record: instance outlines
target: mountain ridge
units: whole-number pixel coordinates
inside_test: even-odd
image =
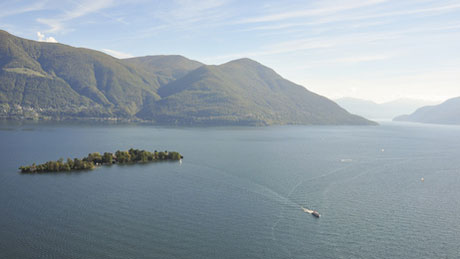
[[[67,119],[84,118],[139,120],[168,125],[261,125],[284,124],[328,124],[375,125],[375,123],[349,113],[333,102],[283,78],[272,69],[247,58],[234,60],[221,65],[208,65],[177,55],[148,56],[125,59],[118,59],[101,52],[89,49],[73,47],[57,43],[44,43],[20,38],[0,30],[0,118],[37,119]]]
[[[437,104],[437,102],[428,101],[415,99],[402,98],[382,103],[378,103],[368,100],[350,97],[345,97],[334,100],[339,104],[350,112],[364,117],[370,119],[383,119],[390,120],[399,115],[404,114],[410,113],[414,112],[417,108],[428,105]]]
[[[417,122],[421,123],[455,125],[460,125],[460,97],[456,97],[447,100],[439,105],[425,106],[418,109],[411,114],[407,115],[402,115],[394,118],[394,121],[398,121]]]

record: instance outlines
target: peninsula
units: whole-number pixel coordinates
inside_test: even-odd
[[[63,158],[56,161],[49,161],[45,163],[36,165],[35,163],[29,166],[23,166],[19,167],[22,173],[35,173],[58,172],[64,172],[84,170],[89,170],[101,165],[124,164],[147,163],[151,162],[171,160],[176,161],[180,161],[183,157],[179,152],[157,151],[151,152],[144,150],[134,149],[132,148],[127,151],[121,151],[119,150],[114,153],[106,152],[101,155],[99,152],[91,153],[88,156],[81,159],[75,158],[74,159],[68,158],[65,162]]]

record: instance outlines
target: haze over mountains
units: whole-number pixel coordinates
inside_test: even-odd
[[[283,124],[340,124],[369,125],[374,123],[359,116],[350,114],[335,103],[281,77],[271,69],[249,59],[240,59],[216,66],[208,65],[179,56],[153,56],[125,59],[118,59],[94,50],[72,47],[61,44],[37,42],[16,37],[4,31],[0,31],[0,118],[24,119],[28,118],[67,119],[83,118],[139,120],[151,121],[158,124],[179,125],[260,125]]]
[[[347,97],[342,98],[334,100],[341,106],[346,109],[350,112],[364,117],[370,119],[379,119],[390,120],[400,115],[404,114],[408,114],[413,112],[417,109],[423,106],[430,105],[438,104],[439,102],[403,98],[392,101],[379,104],[372,101],[355,98]]]
[[[455,97],[457,98],[452,98],[438,105],[432,106],[428,106],[422,107],[418,109],[413,113],[409,115],[405,115],[399,116],[394,119],[396,121],[403,121],[424,123],[439,124],[451,124],[460,125],[460,97]]]

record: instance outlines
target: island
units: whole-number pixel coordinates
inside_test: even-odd
[[[103,165],[123,164],[147,163],[151,162],[172,160],[173,161],[179,161],[184,157],[179,153],[174,151],[170,152],[166,151],[157,151],[151,152],[144,150],[134,149],[132,148],[127,151],[116,151],[115,153],[105,152],[101,155],[99,152],[89,153],[88,156],[81,159],[77,158],[72,159],[68,157],[66,161],[62,158],[56,161],[49,161],[45,163],[36,165],[35,163],[29,166],[23,166],[19,167],[21,173],[37,173],[60,172],[65,172],[94,169],[95,167]]]

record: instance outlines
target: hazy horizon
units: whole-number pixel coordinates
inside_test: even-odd
[[[460,95],[458,84],[460,69],[460,57],[455,54],[460,41],[460,3],[456,1],[400,1],[388,0],[356,1],[294,1],[279,3],[275,1],[259,1],[247,2],[224,0],[190,1],[180,0],[168,2],[135,1],[130,3],[108,0],[93,0],[80,2],[66,1],[7,2],[0,4],[0,28],[20,37],[36,40],[60,43],[99,50],[119,58],[150,55],[177,54],[209,64],[221,64],[237,58],[248,57],[272,68],[285,78],[301,85],[312,91],[332,99],[350,97],[371,100],[379,103],[401,98],[441,101]]]
[[[404,97],[398,98],[393,99],[384,101],[379,101],[379,102],[368,99],[362,98],[353,97],[349,96],[344,96],[342,97],[331,99],[335,101],[342,99],[353,99],[359,101],[368,101],[372,102],[376,104],[386,104],[394,102],[414,102],[425,103],[433,105],[439,104],[447,100],[430,100],[424,99],[408,98]]]

